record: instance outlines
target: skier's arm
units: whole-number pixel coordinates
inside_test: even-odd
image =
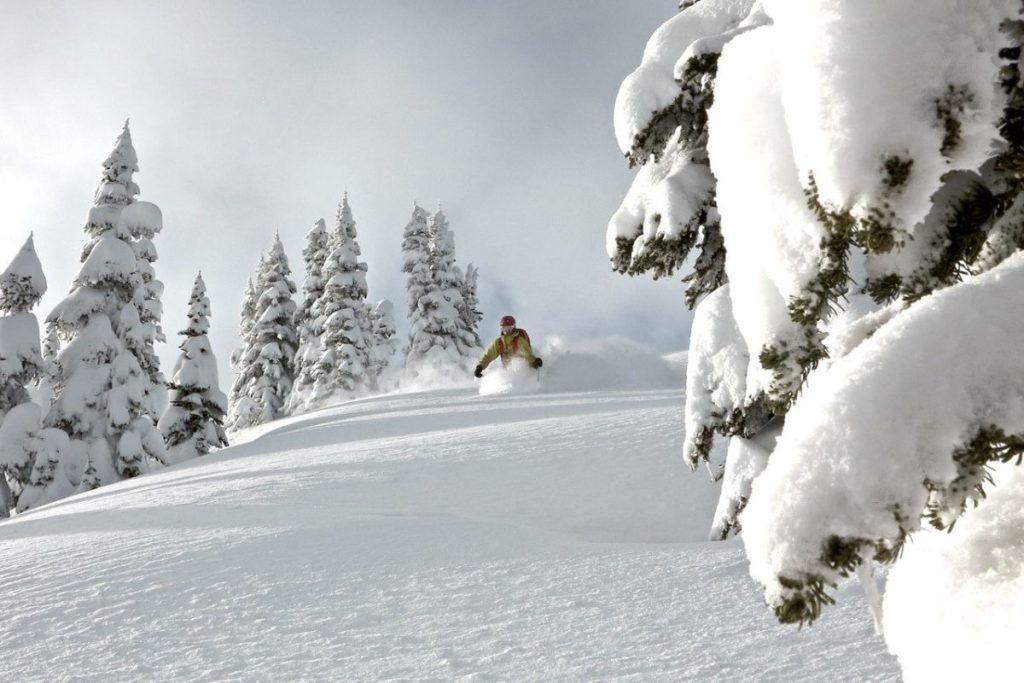
[[[480,360],[479,364],[484,370],[499,354],[499,339],[495,339],[492,343],[486,350]]]
[[[521,334],[519,341],[519,350],[528,363],[532,366],[535,364],[536,357],[533,351],[531,343],[528,336],[525,334]]]

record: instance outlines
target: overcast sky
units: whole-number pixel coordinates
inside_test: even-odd
[[[213,304],[213,346],[224,367],[237,338],[238,307],[246,279],[278,229],[301,287],[303,235],[320,216],[331,225],[341,194],[349,192],[373,301],[388,296],[401,314],[405,311],[404,276],[399,272],[401,232],[416,200],[431,211],[441,201],[455,234],[458,261],[479,265],[485,337],[496,331],[498,317],[511,312],[536,339],[555,335],[571,342],[602,335],[626,335],[664,352],[686,348],[689,322],[678,280],[656,282],[612,274],[604,250],[604,227],[633,179],[612,137],[612,108],[618,84],[638,64],[650,33],[676,12],[676,0],[524,0],[272,2],[38,2],[6,4],[0,30],[0,270],[32,230],[51,288],[42,306],[44,315],[66,293],[77,270],[85,220],[104,160],[128,116],[139,160],[140,199],[157,203],[165,214],[156,272],[166,285],[164,362],[173,363],[194,271],[202,268]]]

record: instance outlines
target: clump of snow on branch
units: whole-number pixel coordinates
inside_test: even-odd
[[[770,51],[779,58],[782,97],[798,176],[802,180],[813,174],[824,203],[863,215],[877,202],[880,164],[888,157],[898,156],[914,162],[903,191],[886,202],[899,229],[910,231],[925,217],[943,175],[956,168],[976,169],[988,158],[1004,102],[994,86],[999,67],[998,52],[1007,42],[998,29],[1004,20],[1016,15],[1020,4],[1009,0],[975,3],[945,0],[922,3],[911,0],[876,3],[823,0],[795,3],[784,0],[764,0],[765,11],[773,18],[775,38]]]
[[[685,12],[678,14],[655,32],[646,46],[641,66],[626,78],[619,90],[615,105],[614,126],[620,149],[624,154],[633,149],[635,138],[646,130],[652,118],[673,103],[679,95],[679,87],[676,81],[677,65],[686,51],[706,36],[721,35],[737,27],[750,13],[755,0],[704,0]]]
[[[909,683],[945,680],[1004,680],[1019,669],[1019,635],[1024,632],[1024,510],[1024,470],[1014,463],[995,467],[988,498],[958,524],[955,533],[934,532],[918,534],[904,552],[904,556],[889,574],[884,604],[884,630],[891,649],[899,655],[904,678]],[[936,656],[935,643],[947,643],[969,654],[965,657]]]
[[[729,286],[724,286],[709,296],[696,308],[687,358],[687,382],[685,424],[684,457],[692,469],[702,460],[707,459],[713,433],[727,423],[746,402],[746,374],[749,364],[749,354],[733,318]]]

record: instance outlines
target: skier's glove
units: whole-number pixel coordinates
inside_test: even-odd
[[[475,368],[474,372],[474,376],[477,378],[482,378],[483,374],[483,366],[479,364]]]
[[[538,369],[542,367],[543,366],[543,362],[541,358],[538,357],[533,360],[532,365],[533,369]]]

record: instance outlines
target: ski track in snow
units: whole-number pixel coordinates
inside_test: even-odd
[[[482,681],[536,680],[569,681],[897,681],[898,667],[873,631],[859,585],[842,587],[839,604],[808,630],[781,627],[763,606],[738,543],[703,543],[718,491],[703,473],[690,474],[680,460],[682,393],[675,391],[640,391],[480,398],[466,390],[369,398],[263,427],[246,435],[251,440],[217,454],[63,501],[0,524],[0,593],[5,618],[0,625],[0,650],[8,677],[18,681],[305,681],[389,680]]]

